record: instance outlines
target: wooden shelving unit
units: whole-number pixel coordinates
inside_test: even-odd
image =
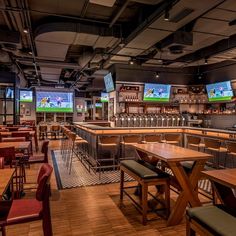
[[[72,123],[73,121],[73,113],[47,113],[37,112],[36,115],[36,120],[37,124],[40,122],[56,122],[60,123],[61,122],[65,122]]]

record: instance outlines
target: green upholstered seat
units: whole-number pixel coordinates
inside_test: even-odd
[[[201,207],[191,208],[187,210],[187,214],[190,218],[195,220],[214,235],[229,236],[235,236],[236,230],[236,217],[233,216],[229,214],[215,206],[205,206]]]
[[[140,177],[144,179],[157,178],[159,177],[158,173],[157,173],[150,169],[146,167],[134,160],[123,160],[125,161],[121,161],[121,166],[123,166],[130,170],[132,172],[136,174]]]

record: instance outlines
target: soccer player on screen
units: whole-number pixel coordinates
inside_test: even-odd
[[[62,99],[61,97],[57,97],[56,99],[57,103],[57,106],[60,107],[61,107]]]

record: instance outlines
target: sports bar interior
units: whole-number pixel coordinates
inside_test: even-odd
[[[236,236],[236,0],[39,0],[0,0],[0,236],[102,236],[106,235],[181,236]]]

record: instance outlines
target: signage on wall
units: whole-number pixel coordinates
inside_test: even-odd
[[[122,86],[121,88],[120,86],[120,91],[139,91],[139,86]]]

